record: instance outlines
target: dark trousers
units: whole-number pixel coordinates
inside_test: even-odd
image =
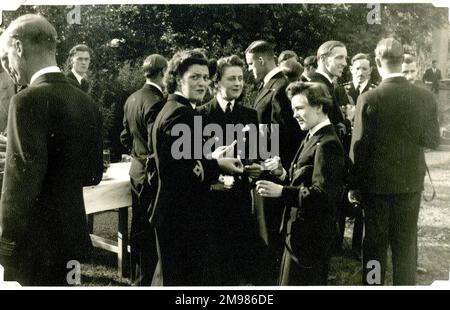
[[[156,245],[156,239],[154,230],[149,221],[148,209],[154,198],[149,191],[146,183],[142,184],[130,178],[131,183],[132,205],[132,219],[130,239],[131,251],[131,279],[134,286],[151,286],[152,279],[158,260]]]
[[[393,274],[393,285],[415,285],[416,278],[417,254],[417,226],[421,197],[421,193],[409,193],[407,194],[399,194],[385,195],[367,194],[363,197],[365,220],[365,236],[363,246],[363,283],[368,284],[384,284],[385,278],[387,255],[387,249],[390,244],[392,252]],[[373,283],[376,276],[374,272],[372,260],[378,262],[381,268],[380,283]]]
[[[256,215],[259,228],[259,234],[262,241],[265,245],[261,252],[261,258],[259,259],[258,266],[260,276],[256,279],[255,284],[265,286],[276,285],[278,281],[281,261],[283,253],[283,240],[280,228],[284,206],[280,200],[268,198],[263,198],[254,191],[255,215]]]
[[[352,243],[351,247],[354,252],[360,254],[362,249],[362,243],[364,223],[364,218],[362,208],[359,204],[359,206],[347,206],[347,208],[351,208],[351,211],[347,212],[345,210],[340,213],[338,225],[339,229],[339,233],[336,246],[336,250],[339,252],[342,248],[345,230],[345,223],[347,217],[354,217],[354,223],[352,235]]]
[[[250,191],[251,190],[238,182],[232,190],[215,190],[210,193],[211,199],[210,209],[208,208],[210,215],[210,226],[208,235],[207,256],[208,277],[209,279],[208,285],[219,286],[217,285],[234,286],[249,283],[256,284],[262,269],[257,267],[257,263],[261,258],[261,252],[264,245],[260,239],[258,234],[256,221],[252,213],[252,201]]]
[[[205,251],[205,242],[207,239],[206,233],[200,231],[183,223],[180,218],[180,223],[171,219],[166,221],[160,226],[155,228],[157,240],[157,245],[159,261],[154,276],[153,283],[158,285],[169,286],[204,286],[208,284],[207,267],[207,259]]]
[[[303,266],[288,248],[285,246],[282,258],[278,284],[282,286],[327,286],[330,261],[330,254],[324,253],[325,255],[317,260],[313,266]]]

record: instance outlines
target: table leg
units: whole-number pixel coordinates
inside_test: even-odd
[[[94,222],[94,214],[89,214],[87,215],[87,219],[88,229],[90,234],[93,234]]]
[[[124,207],[119,209],[118,237],[118,266],[119,274],[123,277],[129,277],[130,273],[130,264],[128,252],[128,246],[129,242],[128,233],[128,208]]]

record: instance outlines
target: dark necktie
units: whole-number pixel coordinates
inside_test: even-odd
[[[80,87],[84,92],[88,92],[89,88],[89,82],[84,78],[81,79]]]
[[[231,102],[228,102],[226,106],[225,113],[226,114],[231,114],[232,110],[231,109]]]
[[[361,85],[359,83],[356,89],[357,94],[359,97],[361,89]]]

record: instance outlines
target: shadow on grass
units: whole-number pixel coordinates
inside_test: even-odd
[[[130,286],[131,284],[130,280],[126,278],[121,277],[118,272],[117,254],[106,251],[98,248],[94,248],[91,263],[83,264],[81,270],[82,274],[81,281],[83,286]]]

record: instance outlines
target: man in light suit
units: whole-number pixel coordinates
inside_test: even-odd
[[[142,88],[132,94],[127,100],[124,106],[124,117],[123,121],[124,129],[121,135],[121,142],[131,152],[132,160],[130,170],[130,176],[132,200],[132,218],[130,242],[132,251],[131,256],[132,280],[135,285],[150,285],[157,262],[156,242],[153,229],[149,224],[150,216],[148,212],[149,207],[154,201],[158,184],[149,184],[146,174],[151,174],[156,171],[150,171],[146,165],[150,153],[151,145],[150,132],[157,115],[161,110],[165,101],[163,90],[163,76],[168,62],[162,55],[154,54],[147,57],[143,64],[143,70],[147,81]]]
[[[430,85],[431,89],[435,94],[439,94],[439,83],[442,78],[441,72],[437,67],[437,61],[433,59],[432,63],[432,67],[426,70],[422,80],[426,85]]]
[[[301,131],[299,126],[293,117],[289,100],[286,94],[286,88],[289,82],[275,62],[273,46],[266,41],[261,40],[252,42],[246,50],[245,54],[248,67],[257,82],[262,82],[263,86],[256,97],[254,107],[257,112],[258,119],[260,126],[268,125],[270,129],[271,124],[279,127],[279,155],[283,164],[287,166],[291,161],[300,143],[301,139],[305,134]],[[262,199],[260,196],[256,196],[255,206],[256,212],[260,220],[260,231],[262,238],[266,241],[268,248],[267,267],[261,272],[267,272],[266,279],[260,284],[273,285],[276,283],[280,257],[281,257],[282,245],[281,235],[279,233],[279,226],[282,215],[282,208],[279,201],[269,198]]]
[[[417,223],[426,168],[423,147],[436,148],[439,143],[439,127],[437,119],[437,105],[431,93],[408,82],[401,71],[404,53],[400,42],[392,38],[380,40],[375,51],[376,63],[383,80],[377,88],[361,95],[358,100],[355,116],[355,123],[351,145],[350,156],[353,163],[352,171],[353,178],[351,186],[354,190],[349,192],[349,200],[353,202],[360,201],[364,207],[366,232],[363,244],[363,283],[368,284],[383,284],[385,279],[387,249],[390,244],[393,254],[393,285],[414,285],[416,276],[417,239]],[[373,269],[376,265],[381,266],[381,271]]]
[[[5,279],[17,281],[23,285],[68,285],[67,274],[70,270],[66,267],[69,261],[83,261],[89,253],[91,246],[84,205],[82,187],[99,183],[103,172],[102,151],[102,126],[101,115],[97,106],[87,95],[69,82],[56,65],[56,30],[43,16],[28,14],[15,19],[1,36],[1,60],[3,66],[17,84],[29,86],[11,98],[8,123],[8,141],[6,153],[6,164],[0,208],[1,228],[0,251],[0,262],[5,268]]]
[[[89,82],[87,78],[87,72],[88,72],[91,59],[92,51],[87,45],[83,44],[79,44],[71,48],[69,53],[68,63],[72,70],[65,75],[72,81],[81,89],[85,92],[89,91],[90,86]]]
[[[272,168],[270,172],[284,182],[286,186],[263,180],[257,181],[257,191],[261,196],[277,198],[282,201],[285,206],[283,228],[285,235],[284,251],[280,273],[279,285],[327,285],[329,265],[335,233],[335,220],[337,203],[341,198],[343,182],[344,166],[344,150],[327,115],[332,105],[332,100],[325,86],[320,83],[308,83],[298,82],[290,85],[292,107],[294,114],[302,129],[308,130],[308,134],[300,146],[288,172],[280,165],[266,164]]]

